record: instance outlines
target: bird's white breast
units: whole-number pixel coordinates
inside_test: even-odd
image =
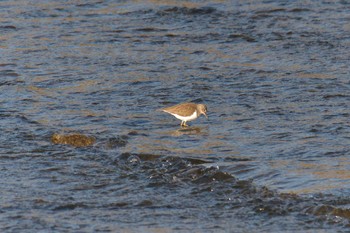
[[[194,113],[192,115],[188,116],[181,116],[176,114],[172,114],[171,112],[171,114],[176,117],[176,118],[186,122],[187,121],[191,121],[197,118],[198,117],[197,112],[198,111],[194,111]]]

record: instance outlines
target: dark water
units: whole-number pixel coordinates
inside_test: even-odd
[[[0,232],[288,232],[349,232],[350,208],[350,165],[349,88],[350,4],[345,1],[80,1],[0,1],[0,178]],[[202,117],[191,123],[191,129],[181,130],[177,119],[155,110],[185,101],[191,101],[208,104],[209,121]],[[53,133],[80,133],[97,137],[94,146],[78,148],[72,146],[51,144],[50,138]]]

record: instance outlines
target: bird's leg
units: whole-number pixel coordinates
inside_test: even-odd
[[[182,121],[181,124],[182,127],[188,127],[188,126],[185,121]]]

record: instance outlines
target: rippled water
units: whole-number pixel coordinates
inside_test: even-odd
[[[349,87],[350,4],[346,1],[66,1],[5,1],[0,1],[0,108],[1,123],[0,146],[0,228],[1,232],[279,232],[349,231],[350,215],[350,166]],[[181,129],[179,120],[156,110],[186,101],[208,104],[209,121],[202,117],[192,122],[189,129]],[[62,134],[79,133],[96,137],[96,144],[86,147],[53,144],[50,139],[54,133]]]

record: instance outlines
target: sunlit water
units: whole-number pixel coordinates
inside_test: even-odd
[[[350,166],[349,87],[350,4],[346,1],[184,1],[1,1],[0,6],[0,141],[0,228],[1,232],[279,232],[348,231],[350,216]],[[181,129],[179,120],[158,110],[185,101],[208,104],[209,121],[202,117],[190,123],[191,128]],[[54,144],[49,139],[55,133],[64,134],[79,133],[96,137],[94,146],[77,148],[73,146]]]

